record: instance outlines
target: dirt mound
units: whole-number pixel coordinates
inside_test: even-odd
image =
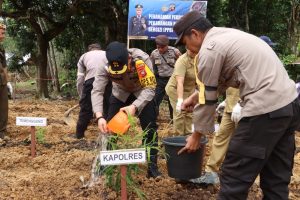
[[[0,199],[107,199],[119,199],[119,193],[115,192],[99,183],[91,187],[86,187],[86,183],[90,180],[92,164],[94,159],[98,152],[96,140],[98,136],[98,131],[95,124],[91,125],[86,133],[86,138],[82,140],[76,140],[67,136],[71,133],[74,133],[74,127],[70,127],[64,124],[63,117],[65,111],[78,103],[75,101],[69,101],[25,100],[18,100],[10,103],[8,134],[6,140],[0,143]],[[147,199],[185,199],[194,200],[202,199],[206,200],[215,199],[219,188],[212,186],[201,186],[193,184],[177,184],[174,179],[167,177],[166,161],[163,159],[159,159],[159,166],[164,176],[163,178],[153,179],[145,179],[146,167],[142,166],[144,172],[136,177],[141,188],[145,192]],[[37,156],[31,159],[30,152],[30,127],[19,127],[15,126],[15,120],[17,116],[47,117],[49,126],[45,127],[44,143],[37,144]],[[294,175],[290,187],[290,199],[300,199],[300,153],[298,152],[295,157]],[[162,111],[159,120],[160,128],[159,132],[160,136],[165,135],[171,131],[167,113]],[[259,187],[255,184],[251,189],[248,199],[261,199],[261,194]],[[75,119],[77,118],[78,108],[70,115]],[[300,136],[298,133],[297,140],[297,146],[300,147]],[[130,194],[128,199],[137,199],[136,195]],[[208,148],[205,160],[210,153]],[[211,141],[212,135],[209,136]]]

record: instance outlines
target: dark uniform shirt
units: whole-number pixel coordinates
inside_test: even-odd
[[[136,16],[132,16],[134,17],[131,17],[129,27],[129,34],[132,36],[144,36],[145,34],[147,22],[146,18],[142,16],[140,17]]]

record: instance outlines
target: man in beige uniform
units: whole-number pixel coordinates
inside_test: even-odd
[[[215,184],[219,183],[219,178],[217,173],[227,151],[230,139],[235,129],[237,124],[240,119],[241,109],[239,101],[239,90],[234,88],[229,87],[226,91],[226,99],[217,107],[216,111],[222,107],[226,107],[225,108],[219,130],[214,136],[210,155],[205,168],[205,174],[195,181],[194,182],[200,183],[211,184]],[[259,38],[266,42],[269,46],[273,48],[275,44],[271,41],[269,37],[265,36],[260,36]]]
[[[300,122],[300,102],[297,96],[295,84],[289,77],[282,63],[270,46],[256,36],[235,29],[215,27],[198,12],[192,11],[183,16],[174,26],[174,30],[179,37],[176,43],[182,43],[193,52],[199,52],[197,60],[197,82],[199,86],[199,93],[195,93],[183,102],[182,109],[193,110],[195,131],[187,140],[187,144],[179,153],[185,151],[190,152],[194,151],[200,147],[200,137],[204,134],[214,131],[214,115],[218,92],[222,93],[229,87],[239,88],[242,102],[241,119],[231,139],[225,159],[221,168],[219,199],[247,199],[248,191],[258,175],[260,175],[260,185],[265,199],[288,199],[288,186],[292,172],[295,146],[295,130]]]
[[[6,61],[4,48],[1,45],[0,50],[0,139],[3,139],[5,135],[8,119],[8,88],[7,90],[8,77],[7,70]],[[6,26],[0,22],[0,42],[4,41],[5,35]]]
[[[165,90],[166,85],[174,70],[174,66],[176,61],[181,54],[179,50],[175,47],[169,46],[169,40],[167,36],[165,35],[158,35],[155,39],[157,49],[156,49],[152,52],[150,56],[156,76],[157,84],[155,91],[155,101],[157,105],[158,109],[166,93]],[[170,102],[168,98],[169,111],[171,120],[173,117],[173,110]]]
[[[125,44],[117,42],[113,42],[108,45],[106,52],[106,56],[108,61],[108,66],[101,66],[98,70],[93,84],[92,99],[93,110],[97,118],[99,130],[103,133],[108,133],[107,123],[119,110],[124,111],[133,116],[138,115],[142,129],[147,132],[143,139],[143,144],[147,145],[151,144],[156,148],[158,145],[157,128],[156,119],[157,115],[154,101],[153,101],[156,82],[153,72],[152,64],[149,58],[149,55],[139,49],[133,48],[127,50]],[[156,177],[161,175],[157,166],[157,149],[151,147],[150,154],[150,162],[148,165],[148,177]],[[110,79],[113,83],[112,94],[110,98],[107,121],[103,116],[103,96],[105,87]],[[146,65],[139,65],[137,64],[142,62]],[[140,80],[140,79],[145,80],[145,82]]]
[[[187,52],[180,56],[176,62],[173,74],[169,80],[165,89],[167,94],[169,97],[173,111],[173,119],[174,131],[175,135],[184,135],[192,133],[192,113],[189,112],[181,111],[181,105],[184,99],[190,96],[195,90],[196,86],[194,66],[194,59],[195,55],[188,50]]]

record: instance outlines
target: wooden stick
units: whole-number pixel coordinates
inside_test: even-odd
[[[35,126],[31,126],[31,156],[34,158],[36,155],[36,141],[35,130]]]
[[[127,200],[127,184],[126,179],[127,167],[126,165],[122,165],[120,166],[121,170],[121,200]]]

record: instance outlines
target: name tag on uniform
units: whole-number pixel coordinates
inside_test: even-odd
[[[175,60],[173,59],[169,59],[171,58],[167,59],[167,63],[174,63]]]
[[[162,63],[160,59],[155,59],[155,63],[156,65],[160,65]]]

